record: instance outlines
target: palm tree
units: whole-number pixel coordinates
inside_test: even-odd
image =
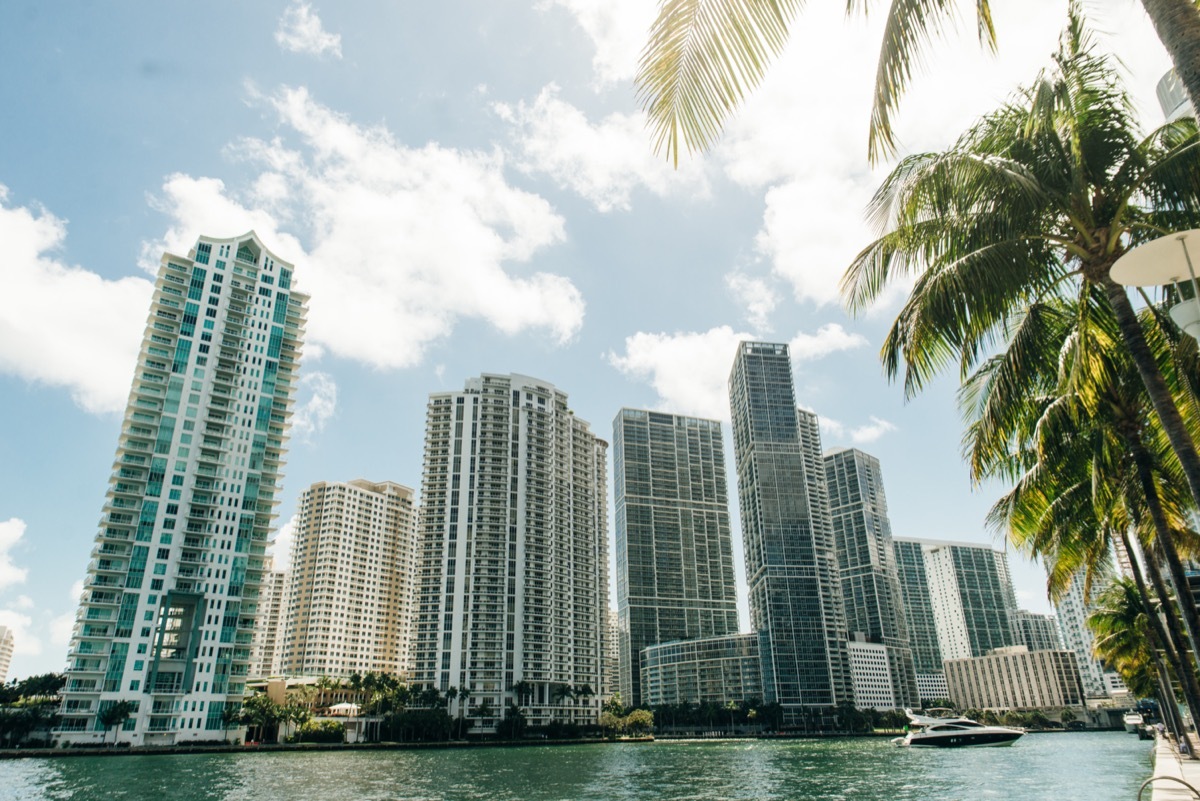
[[[1117,327],[1094,286],[1094,303],[1038,301],[1016,317],[1006,349],[988,359],[965,383],[960,397],[970,424],[964,441],[975,481],[998,477],[1016,484],[994,507],[988,518],[1020,552],[1039,556],[1048,568],[1050,595],[1059,597],[1079,570],[1085,573],[1085,589],[1109,567],[1108,557],[1114,538],[1130,556],[1137,556],[1127,531],[1141,529],[1146,542],[1180,540],[1194,552],[1196,535],[1185,527],[1190,498],[1169,470],[1178,464],[1169,456],[1127,354],[1115,346]],[[1166,632],[1157,632],[1181,681],[1189,706],[1200,712],[1200,691],[1169,593],[1154,558],[1142,560],[1165,611]],[[1136,560],[1134,576],[1150,613],[1151,598]],[[1160,627],[1158,614],[1150,614],[1154,626]],[[1183,604],[1184,613],[1194,613],[1194,606]]]
[[[463,733],[463,724],[466,711],[469,709],[469,704],[471,693],[467,686],[458,690],[458,735],[461,740]]]
[[[109,703],[98,712],[97,719],[104,729],[105,737],[110,729],[118,729],[137,709],[135,703],[126,699]],[[114,734],[114,746],[118,736]]]
[[[229,729],[242,723],[242,708],[239,704],[227,702],[222,709],[221,714],[221,719],[223,740],[227,742]]]
[[[1200,456],[1161,367],[1154,357],[1125,290],[1108,276],[1110,267],[1133,245],[1171,230],[1194,227],[1200,219],[1200,144],[1193,120],[1164,126],[1143,139],[1136,132],[1129,100],[1111,66],[1094,51],[1080,17],[1074,14],[1056,58],[1057,66],[1000,110],[985,117],[945,152],[908,156],[889,176],[872,201],[872,216],[891,230],[859,253],[843,278],[843,293],[852,311],[866,309],[892,281],[912,275],[917,283],[888,335],[881,357],[890,376],[904,370],[906,394],[913,395],[933,376],[955,360],[966,376],[1010,320],[1014,309],[1078,283],[1081,295],[1097,286],[1115,313],[1121,339],[1132,357],[1198,506],[1200,502]]]
[[[707,149],[719,136],[725,121],[760,83],[771,62],[787,42],[791,26],[802,4],[799,0],[662,0],[658,16],[651,29],[636,79],[640,98],[648,115],[655,149],[677,164],[681,148],[691,151]],[[951,0],[890,0],[877,70],[874,101],[870,120],[868,154],[873,161],[896,150],[890,118],[907,86],[917,59],[932,37],[940,33],[959,5]],[[1195,107],[1200,109],[1200,10],[1193,0],[1141,0]],[[975,0],[979,41],[994,50],[996,43],[989,0]],[[868,8],[872,0],[847,0],[848,10]]]

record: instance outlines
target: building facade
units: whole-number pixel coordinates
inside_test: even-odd
[[[881,643],[868,641],[860,632],[851,636],[848,647],[855,707],[859,709],[870,708],[880,710],[889,710],[912,705],[898,702],[895,692],[895,669],[891,662],[893,651]],[[912,695],[916,698],[915,686]]]
[[[11,629],[5,626],[0,626],[0,684],[7,681],[15,644],[14,635]]]
[[[785,727],[805,726],[836,727],[834,709],[839,702],[852,701],[851,679],[834,541],[816,416],[797,410],[788,345],[744,341],[740,344],[729,380],[732,424],[752,629],[766,635],[762,654],[764,701],[782,705]]]
[[[1095,657],[1092,650],[1094,639],[1086,621],[1092,606],[1085,598],[1085,575],[1079,572],[1072,580],[1071,584],[1055,604],[1057,626],[1063,648],[1072,651],[1075,655],[1085,693],[1090,697],[1101,697],[1109,695],[1109,686],[1106,682],[1104,666]]]
[[[607,647],[608,575],[606,466],[607,444],[568,408],[567,395],[548,383],[524,375],[485,375],[467,381],[464,391],[434,393],[428,402],[420,522],[420,582],[414,681],[417,685],[445,691],[452,687],[467,690],[472,707],[487,701],[497,717],[481,720],[481,730],[493,729],[508,703],[520,705],[530,725],[543,725],[554,719],[594,724],[601,704]],[[576,702],[564,707],[560,694],[568,687]],[[455,716],[461,696],[450,709]]]
[[[256,622],[251,654],[249,678],[265,678],[277,675],[281,672],[280,653],[279,647],[282,643],[283,625],[286,615],[287,572],[273,570],[273,561],[268,557],[264,564],[264,571],[259,600],[259,616]]]
[[[945,667],[950,696],[961,708],[1004,710],[1048,709],[1084,706],[1086,698],[1073,652],[1065,650],[1030,651],[1023,646],[1009,646],[980,657],[946,660]]]
[[[649,646],[642,651],[640,657],[644,705],[652,707],[686,702],[694,704],[710,702],[724,706],[727,702],[760,701],[763,697],[762,676],[760,662],[760,637],[756,634],[736,634],[725,636],[674,642]]]
[[[311,675],[339,677],[376,672],[408,677],[412,656],[412,623],[417,571],[417,516],[413,489],[396,483],[356,480],[348,482],[316,482],[301,495],[292,545],[288,604],[281,653],[282,673],[293,676]]]
[[[886,662],[891,673],[891,708],[920,706],[915,669],[903,612],[881,469],[878,459],[857,449],[841,448],[825,452],[824,463],[844,611],[851,641],[879,644],[887,650]],[[855,705],[879,707],[881,695],[873,690],[869,704],[855,690]],[[855,656],[851,652],[851,666],[853,670]]]
[[[1016,611],[1015,597],[1005,554],[987,546],[927,540],[922,545],[934,618],[939,640],[939,649],[944,660],[982,656],[993,650],[1017,644],[1013,616]]]
[[[1063,648],[1054,616],[1038,614],[1024,610],[1017,610],[1013,615],[1016,645],[1025,645],[1030,651],[1047,650],[1062,650]]]
[[[623,408],[614,419],[613,454],[616,534],[615,538],[619,627],[620,692],[626,706],[642,704],[640,654],[647,646],[671,641],[719,637],[739,630],[722,432],[720,422]]]
[[[224,706],[241,702],[249,669],[266,544],[274,519],[297,377],[308,297],[292,288],[292,266],[272,255],[253,232],[229,240],[201,237],[187,257],[163,254],[100,524],[71,641],[58,738],[73,743],[99,743],[105,734],[97,712],[118,701],[131,701],[137,709],[115,737],[135,745],[177,743],[220,736]]]
[[[892,545],[899,580],[901,603],[915,669],[919,696],[922,702],[947,698],[947,692],[928,578],[926,570],[923,545],[920,540],[893,538]]]
[[[1180,119],[1186,116],[1195,116],[1185,88],[1173,70],[1166,73],[1157,84],[1156,91],[1159,102],[1167,121],[1172,121]]]

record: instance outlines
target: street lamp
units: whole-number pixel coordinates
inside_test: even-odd
[[[1191,251],[1200,256],[1200,228],[1164,236],[1133,248],[1115,262],[1109,276],[1119,284],[1137,287],[1173,284],[1181,301],[1169,310],[1170,317],[1188,335],[1200,341],[1200,291]],[[1182,287],[1191,285],[1191,298],[1186,297]]]

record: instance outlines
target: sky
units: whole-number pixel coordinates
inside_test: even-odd
[[[645,408],[729,420],[726,381],[738,340],[790,342],[799,405],[819,413],[824,447],[857,446],[881,459],[893,534],[1003,545],[983,518],[1004,487],[972,487],[960,455],[961,426],[952,374],[908,402],[879,366],[878,350],[906,287],[857,318],[844,312],[836,287],[846,265],[874,236],[863,209],[892,164],[867,165],[867,124],[883,11],[847,17],[841,2],[808,2],[782,56],[710,153],[685,158],[676,171],[652,151],[632,80],[655,0],[444,0],[438,3],[257,2],[58,4],[10,0],[0,4],[0,456],[0,623],[16,631],[12,678],[61,669],[103,503],[157,265],[164,249],[184,255],[200,234],[229,238],[253,229],[278,256],[294,263],[296,286],[312,295],[293,433],[279,508],[277,558],[285,561],[297,497],[315,481],[393,480],[419,489],[426,398],[484,372],[534,375],[567,391],[573,410],[607,440],[620,407]],[[1066,17],[1066,0],[1005,0],[994,4],[999,54],[980,49],[967,2],[958,25],[929,50],[895,121],[902,154],[941,149],[1046,66]],[[1153,89],[1170,62],[1135,0],[1084,0],[1102,48],[1119,56],[1145,126],[1162,122]],[[1049,612],[1041,569],[1011,554],[1018,601],[1032,611]],[[744,627],[748,628],[735,497],[730,498]]]

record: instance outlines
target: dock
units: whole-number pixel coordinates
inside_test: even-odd
[[[1140,801],[1200,801],[1200,760],[1180,754],[1179,746],[1175,741],[1160,735],[1156,741],[1154,751],[1154,774],[1139,797]],[[1196,735],[1192,734],[1190,747],[1194,749],[1196,745]]]

